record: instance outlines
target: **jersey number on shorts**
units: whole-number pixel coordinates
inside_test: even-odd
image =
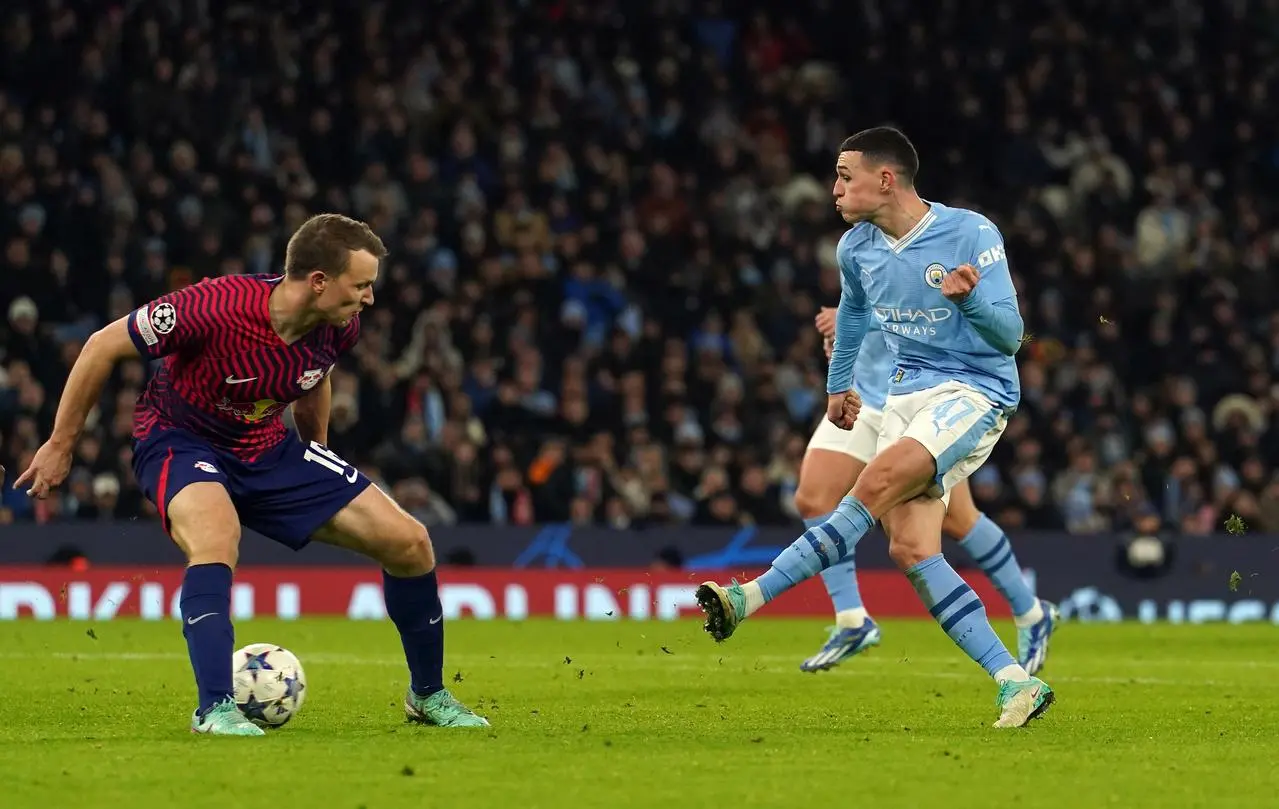
[[[348,483],[355,483],[358,477],[358,470],[348,464],[330,449],[316,441],[310,441],[310,447],[304,453],[304,459],[309,462],[317,463],[334,472],[344,476]]]
[[[976,412],[976,405],[967,398],[956,398],[939,404],[932,412],[932,420],[936,431],[939,435],[945,430],[952,429],[964,419]]]

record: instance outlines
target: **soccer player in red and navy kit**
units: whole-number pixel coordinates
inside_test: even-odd
[[[366,224],[338,215],[324,213],[305,222],[289,240],[283,276],[228,276],[204,281],[155,300],[92,335],[70,372],[51,435],[15,485],[29,484],[31,496],[44,497],[67,477],[74,446],[114,364],[132,356],[163,360],[137,405],[134,434],[134,471],[143,490],[156,505],[167,531],[188,558],[180,599],[183,627],[201,701],[191,720],[192,731],[217,735],[262,735],[262,731],[239,712],[232,697],[233,629],[230,618],[230,594],[242,524],[297,551],[313,540],[352,549],[382,564],[387,611],[401,636],[412,681],[404,705],[410,721],[452,727],[488,725],[443,688],[443,626],[433,550],[425,528],[326,446],[331,390],[328,376],[337,360],[359,340],[359,313],[373,302],[373,285],[386,248]],[[281,416],[291,404],[298,434],[289,431]]]

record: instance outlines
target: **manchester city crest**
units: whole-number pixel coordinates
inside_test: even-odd
[[[942,285],[942,281],[946,273],[945,267],[939,263],[932,263],[925,269],[925,281],[931,288],[940,289]]]

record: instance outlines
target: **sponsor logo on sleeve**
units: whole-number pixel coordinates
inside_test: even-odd
[[[135,317],[135,327],[138,333],[142,338],[145,344],[149,346],[155,346],[158,342],[158,338],[152,326],[149,313],[149,304],[137,310]]]
[[[297,382],[303,390],[310,390],[316,386],[324,377],[326,373],[323,369],[312,369],[304,372],[297,380]]]

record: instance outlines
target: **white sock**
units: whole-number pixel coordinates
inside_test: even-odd
[[[1006,666],[995,673],[994,678],[997,683],[1002,683],[1006,681],[1020,682],[1030,679],[1030,676],[1021,665],[1014,663],[1014,664]]]
[[[1031,626],[1043,619],[1045,613],[1040,601],[1037,597],[1033,607],[1024,614],[1014,618],[1015,624],[1018,628],[1023,628]]]
[[[746,617],[751,615],[764,606],[765,602],[760,586],[757,581],[753,580],[742,585],[742,589],[745,595],[746,603]]]
[[[858,607],[837,612],[835,616],[835,622],[837,627],[841,629],[853,629],[860,628],[864,623],[869,615],[864,607]]]

